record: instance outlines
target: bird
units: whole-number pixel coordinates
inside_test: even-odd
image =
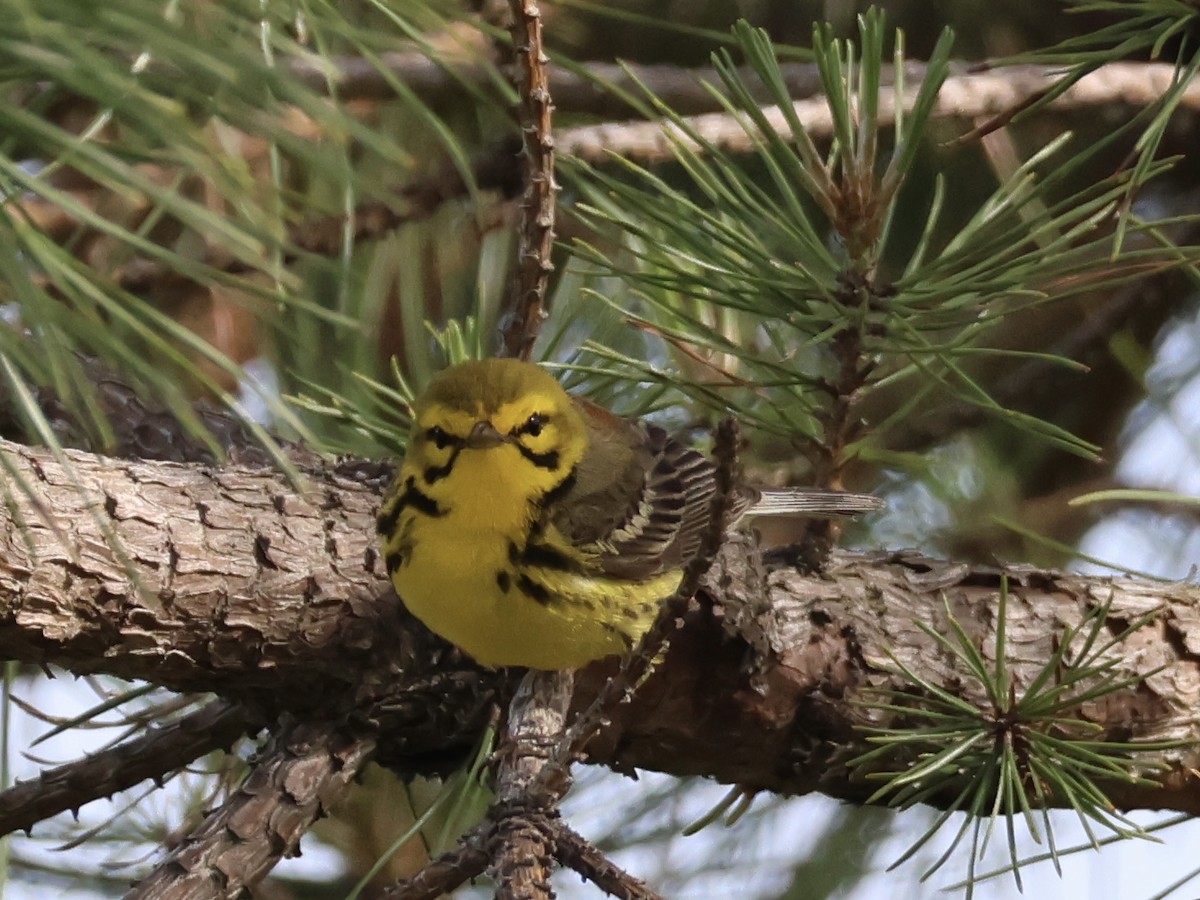
[[[436,375],[413,406],[413,426],[398,474],[384,496],[376,521],[383,559],[398,597],[421,622],[484,666],[552,670],[573,669],[600,658],[629,651],[657,617],[661,605],[679,586],[685,565],[698,550],[708,525],[717,472],[712,462],[653,423],[621,417],[583,398],[569,394],[545,368],[511,357],[459,362]],[[729,526],[749,515],[828,515],[861,513],[883,505],[876,496],[812,488],[764,490],[739,485],[730,499]]]

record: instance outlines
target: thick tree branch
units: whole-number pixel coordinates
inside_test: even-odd
[[[447,768],[472,746],[502,679],[473,666],[410,619],[386,588],[371,529],[381,485],[353,465],[331,466],[299,494],[272,472],[124,462],[72,452],[72,474],[47,451],[2,444],[11,497],[0,513],[0,653],[13,660],[55,663],[75,672],[105,672],[185,690],[210,690],[258,708],[309,718],[334,714],[379,742],[380,761],[404,768]],[[850,800],[863,801],[870,790],[846,771],[845,761],[869,749],[860,726],[895,724],[885,714],[854,704],[872,689],[907,687],[891,670],[889,652],[947,691],[974,698],[980,689],[914,622],[947,629],[946,602],[988,659],[994,652],[995,616],[1002,575],[1009,577],[1009,668],[1019,690],[1051,656],[1066,627],[1107,602],[1111,633],[1153,610],[1153,620],[1112,650],[1116,676],[1133,678],[1133,686],[1077,713],[1111,739],[1196,738],[1200,684],[1200,586],[951,564],[904,555],[835,556],[823,574],[805,574],[763,559],[745,539],[729,538],[663,661],[630,702],[611,711],[612,724],[587,748],[591,762],[707,776],[757,789],[796,793],[817,790]],[[1120,805],[1200,812],[1200,785],[1190,773],[1200,761],[1194,749],[1147,754],[1168,767],[1160,788],[1112,787]],[[574,700],[577,709],[589,704],[613,669],[611,661],[581,670]],[[106,529],[122,540],[123,558],[110,550]],[[38,491],[37,505],[17,486],[22,482]]]
[[[500,676],[480,670],[410,618],[388,589],[371,524],[391,468],[374,464],[333,465],[311,472],[306,491],[296,492],[283,476],[266,470],[123,461],[68,450],[60,461],[51,452],[0,442],[10,502],[0,514],[0,655],[25,662],[53,662],[78,674],[99,672],[148,681],[184,692],[213,691],[270,717],[286,709],[303,716],[335,709],[363,720],[363,728],[391,730],[391,758],[423,759],[421,767],[451,768],[474,744]]]

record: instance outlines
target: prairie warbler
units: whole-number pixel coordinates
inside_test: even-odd
[[[435,378],[415,406],[414,425],[402,466],[380,509],[378,524],[386,564],[396,591],[410,610],[429,627],[485,665],[562,669],[628,650],[655,619],[661,602],[674,591],[707,526],[714,487],[714,465],[655,425],[620,418],[587,401],[568,395],[551,375],[536,365],[509,359],[490,359],[454,365]],[[882,505],[874,496],[815,489],[759,490],[743,488],[734,497],[732,523],[746,515],[812,515],[857,513]]]

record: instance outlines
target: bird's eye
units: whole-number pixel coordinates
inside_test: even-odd
[[[547,422],[547,417],[538,413],[533,413],[519,429],[520,433],[535,437],[539,436]]]
[[[426,437],[439,449],[445,449],[452,441],[451,436],[439,426],[433,426],[427,430]]]

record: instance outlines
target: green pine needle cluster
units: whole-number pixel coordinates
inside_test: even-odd
[[[1182,743],[1112,740],[1079,714],[1084,706],[1135,688],[1137,680],[1118,674],[1115,663],[1123,640],[1155,619],[1153,612],[1132,622],[1117,635],[1107,632],[1108,605],[1097,606],[1076,625],[1065,628],[1052,654],[1028,684],[1018,685],[1007,668],[1007,581],[1003,581],[996,613],[995,662],[990,664],[946,603],[948,634],[921,622],[915,623],[955,665],[966,681],[956,695],[928,680],[893,656],[893,676],[906,687],[891,689],[862,702],[865,708],[887,714],[893,720],[887,728],[863,728],[875,748],[847,763],[859,776],[881,784],[866,801],[903,809],[926,802],[942,809],[933,823],[894,865],[907,861],[947,827],[956,813],[966,813],[945,850],[923,874],[926,879],[944,865],[969,835],[966,886],[969,898],[978,879],[976,866],[998,825],[1004,829],[1015,880],[1021,884],[1017,829],[1020,822],[1036,843],[1046,842],[1056,867],[1059,859],[1049,809],[1057,806],[1073,810],[1095,850],[1101,845],[1098,830],[1122,837],[1148,837],[1141,827],[1117,811],[1102,789],[1103,783],[1152,784],[1155,766],[1137,755],[1177,747]]]

